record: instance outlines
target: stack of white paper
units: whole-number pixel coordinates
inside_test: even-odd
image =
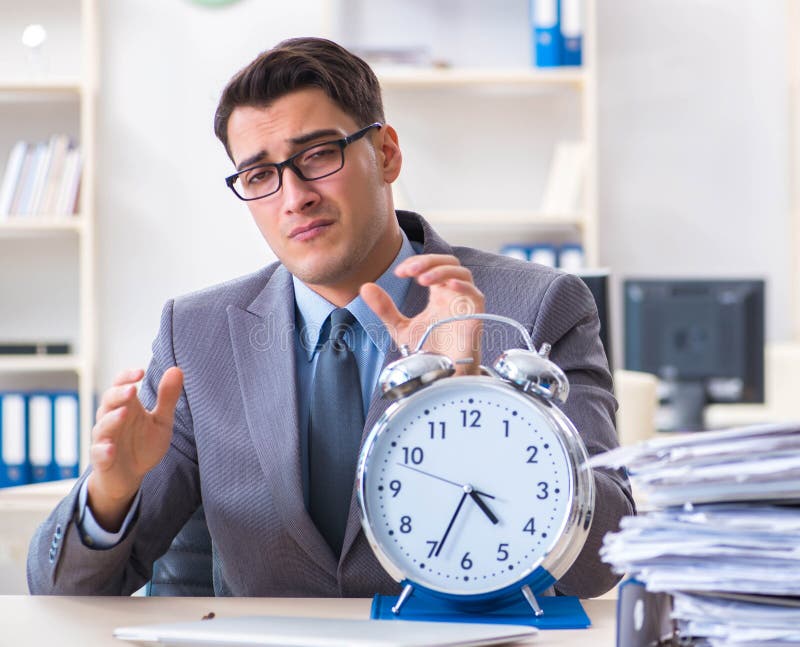
[[[647,511],[640,516],[623,518],[620,532],[607,534],[600,554],[617,572],[629,574],[645,583],[648,590],[672,593],[675,601],[673,615],[685,635],[705,637],[711,645],[735,644],[742,647],[768,644],[800,645],[800,423],[758,426],[659,439],[592,457],[590,466],[627,467],[635,489],[646,497]]]

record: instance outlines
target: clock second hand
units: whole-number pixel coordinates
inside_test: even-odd
[[[498,519],[485,503],[481,497],[485,497],[494,499],[494,496],[478,490],[474,490],[470,484],[460,484],[442,477],[409,465],[400,462],[396,463],[400,466],[458,487],[464,489],[466,494],[470,496],[493,524],[498,524]],[[438,550],[436,553],[438,557]]]

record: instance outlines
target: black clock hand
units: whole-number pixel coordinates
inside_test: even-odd
[[[489,508],[483,500],[480,495],[486,496],[490,498],[495,498],[490,495],[474,490],[470,490],[469,495],[489,519],[493,524],[497,524],[499,520]]]
[[[469,493],[465,490],[447,527],[443,536],[440,541],[434,554],[434,556],[438,557],[454,523],[466,498]]]

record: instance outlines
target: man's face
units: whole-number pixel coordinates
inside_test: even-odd
[[[346,147],[344,167],[338,173],[313,181],[303,181],[289,168],[284,168],[282,188],[275,194],[247,203],[259,229],[275,254],[291,273],[337,305],[342,305],[354,297],[362,283],[375,280],[391,263],[399,249],[401,239],[392,204],[390,185],[400,171],[400,153],[394,132],[387,127],[370,130],[365,136]],[[312,145],[345,137],[366,125],[356,123],[319,89],[303,89],[281,97],[266,107],[240,106],[232,112],[228,125],[228,144],[237,171],[260,163],[278,163]]]

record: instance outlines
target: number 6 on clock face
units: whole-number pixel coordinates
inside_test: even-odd
[[[592,488],[575,487],[586,482],[579,472],[586,455],[573,427],[553,404],[527,395],[500,380],[488,377],[459,377],[438,381],[391,405],[367,439],[358,465],[358,491],[365,531],[377,556],[390,575],[445,595],[478,596],[512,590],[527,582],[540,590],[560,576],[574,558],[569,547],[571,534],[587,532],[593,497]]]

